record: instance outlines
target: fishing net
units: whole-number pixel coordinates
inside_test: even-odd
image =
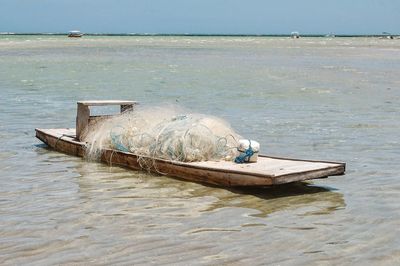
[[[214,160],[233,160],[236,154],[237,141],[240,137],[225,121],[216,117],[199,114],[195,114],[187,113],[183,110],[177,107],[172,107],[154,107],[150,108],[136,107],[134,111],[130,111],[98,122],[90,127],[83,135],[83,139],[87,144],[87,157],[90,159],[98,159],[101,154],[101,149],[108,148],[131,153],[138,155],[139,163],[142,163],[145,169],[149,159],[162,159],[174,161],[190,162]]]

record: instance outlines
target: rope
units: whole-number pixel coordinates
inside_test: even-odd
[[[235,158],[235,163],[239,163],[239,164],[247,162],[249,162],[250,159],[254,154],[255,153],[251,146],[251,140],[249,140],[249,148],[247,149],[243,152],[239,150],[239,148],[237,149],[241,154]]]
[[[75,135],[63,134],[62,135],[58,137],[55,143],[54,148],[56,148],[58,143],[63,137],[68,137],[73,138],[77,137]]]

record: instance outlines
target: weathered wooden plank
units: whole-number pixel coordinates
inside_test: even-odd
[[[129,105],[131,106],[137,104],[137,102],[135,101],[117,100],[89,100],[87,101],[78,101],[78,105],[79,104],[87,106],[99,106],[116,105]]]
[[[345,166],[343,165],[336,165],[338,166],[333,166],[328,168],[320,169],[316,169],[306,172],[302,172],[294,173],[278,176],[276,176],[273,180],[273,184],[282,184],[301,181],[311,179],[324,178],[329,176],[342,175],[345,171]]]
[[[85,129],[88,125],[90,116],[90,111],[88,106],[80,103],[78,101],[77,108],[76,127],[76,136],[78,140],[81,140],[81,135]]]
[[[335,167],[339,164],[330,162],[316,162],[302,161],[296,160],[296,161],[284,159],[278,159],[260,156],[257,163],[239,164],[229,161],[215,161],[197,162],[185,163],[193,166],[197,166],[203,168],[210,168],[217,169],[225,171],[233,171],[241,173],[245,173],[249,171],[254,175],[267,176],[278,176],[287,175],[293,173],[302,172],[306,172],[314,170],[317,168],[320,169],[327,169],[331,167]]]
[[[82,157],[85,155],[85,148],[83,143],[78,141],[74,138],[75,136],[75,130],[66,129],[62,130],[57,130],[53,129],[45,130],[36,129],[36,137],[42,141],[50,147],[58,151],[71,155]]]
[[[133,154],[111,150],[105,150],[102,154],[101,160],[111,165],[117,165],[126,167],[137,170],[146,170],[150,172],[171,176],[202,183],[208,183],[218,185],[230,186],[267,185],[272,185],[274,181],[269,177],[258,177],[250,174],[223,172],[203,168],[191,167],[187,165],[179,163],[162,160],[157,160],[147,159],[150,163],[151,167],[144,169],[140,164],[137,156]]]
[[[115,115],[90,116],[90,106],[101,106],[116,105],[120,105],[120,112],[121,114],[127,111],[133,111],[133,106],[137,104],[137,102],[133,101],[108,100],[94,100],[92,101],[78,101],[77,104],[76,130],[77,139],[82,141],[83,133],[86,129],[90,130],[90,127],[95,125],[99,121],[100,121],[111,117]]]

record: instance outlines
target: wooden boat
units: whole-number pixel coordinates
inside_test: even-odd
[[[83,32],[82,34],[81,32],[77,30],[72,30],[74,31],[69,31],[68,36],[69,37],[74,38],[78,38],[83,36]]]
[[[291,32],[291,38],[294,39],[299,39],[300,37],[300,36],[299,32],[295,31],[293,32]]]
[[[101,161],[111,165],[116,165],[137,170],[148,170],[153,172],[196,182],[205,183],[223,186],[262,186],[275,185],[307,180],[312,179],[323,178],[334,175],[342,175],[345,171],[345,163],[335,162],[303,160],[286,158],[282,158],[259,155],[257,163],[239,164],[228,161],[181,162],[159,159],[145,158],[141,157],[140,161],[144,159],[152,163],[152,167],[148,169],[143,169],[136,155],[132,153],[109,149],[103,149],[101,156]],[[128,101],[82,101],[78,103],[78,110],[76,122],[76,129],[71,128],[55,129],[36,129],[36,137],[53,149],[68,154],[83,157],[85,156],[86,143],[80,140],[81,133],[86,127],[90,127],[95,123],[104,118],[104,116],[90,116],[90,106],[116,105],[120,105],[121,113],[127,110],[133,109],[136,102]]]

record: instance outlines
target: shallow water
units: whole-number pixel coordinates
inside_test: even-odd
[[[400,263],[400,163],[400,40],[382,40],[370,38],[306,38],[295,40],[285,38],[187,37],[88,37],[69,39],[62,36],[0,36],[0,264],[27,264],[42,265],[65,264],[246,264],[313,265],[374,264],[391,265]],[[241,135],[258,140],[265,154],[290,157],[346,161],[347,175],[318,180],[309,183],[258,189],[223,189],[89,162],[49,150],[34,137],[34,128],[74,127],[76,102],[83,99],[133,99],[145,104],[175,103],[195,111],[219,116],[229,121]]]

